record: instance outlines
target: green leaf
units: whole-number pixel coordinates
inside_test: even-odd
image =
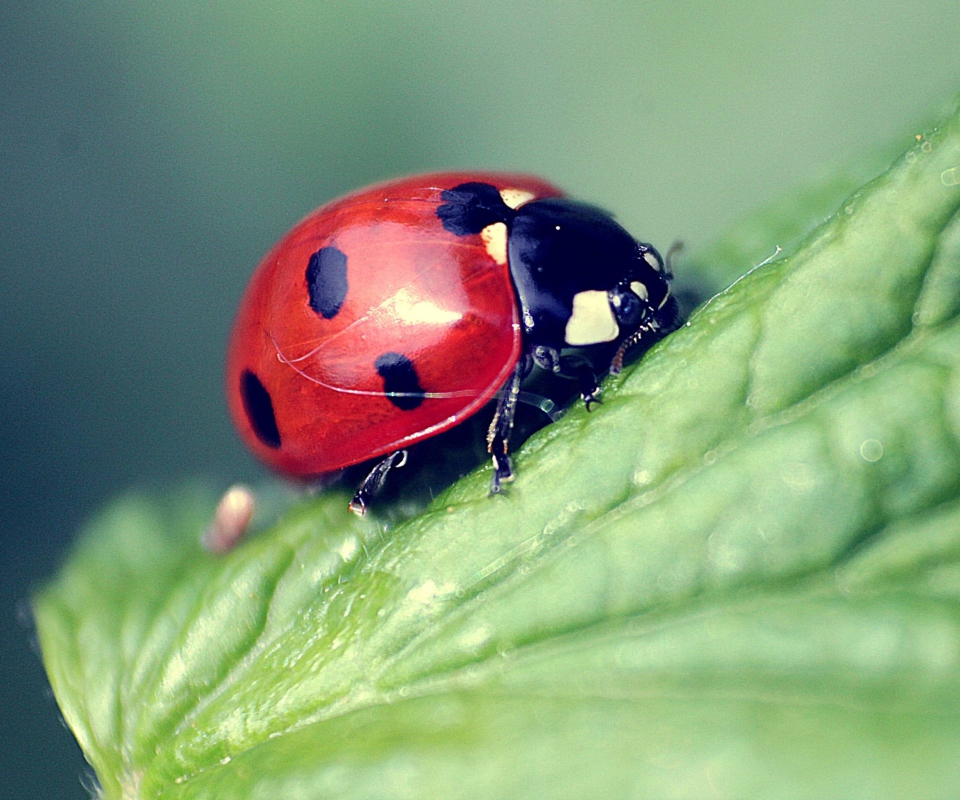
[[[460,481],[421,515],[389,530],[346,513],[346,496],[334,493],[308,501],[224,558],[205,554],[196,542],[212,504],[199,498],[127,498],[94,522],[60,576],[34,599],[42,650],[55,694],[109,798],[646,798],[687,797],[948,798],[960,792],[960,222],[960,112],[851,198],[793,254],[748,273],[606,389],[604,406],[589,414],[579,407],[529,441],[516,456],[518,479],[502,497],[488,498],[486,468]]]

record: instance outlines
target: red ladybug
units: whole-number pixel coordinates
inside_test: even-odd
[[[513,478],[506,450],[521,382],[535,365],[577,380],[586,405],[599,401],[599,378],[619,369],[627,348],[675,328],[679,312],[668,288],[669,270],[655,249],[632,238],[610,215],[592,206],[564,198],[558,188],[531,176],[490,173],[441,173],[404,178],[367,188],[320,207],[293,228],[262,260],[240,304],[229,347],[225,384],[232,416],[244,440],[257,456],[279,472],[304,479],[383,456],[356,494],[350,508],[361,514],[391,468],[403,462],[406,447],[454,426],[500,396],[487,439],[494,466],[491,492]]]

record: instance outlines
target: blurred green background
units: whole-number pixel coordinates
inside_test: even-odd
[[[80,522],[107,499],[130,487],[167,485],[193,475],[221,484],[262,474],[233,437],[220,394],[224,342],[238,296],[259,257],[296,219],[333,196],[375,180],[420,170],[479,167],[531,171],[615,212],[633,233],[664,248],[679,237],[694,251],[752,208],[876,145],[903,141],[960,89],[960,5],[955,0],[728,3],[536,0],[505,2],[276,0],[272,2],[5,0],[0,1],[0,353],[0,772],[4,798],[82,798],[83,759],[59,718],[33,647],[25,601],[31,586],[53,571]]]

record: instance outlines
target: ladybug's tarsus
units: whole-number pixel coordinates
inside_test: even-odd
[[[600,388],[597,387],[589,393],[581,395],[583,401],[588,412],[592,410],[593,405],[602,405],[602,393]]]
[[[593,365],[585,358],[574,356],[566,356],[561,359],[561,375],[578,381],[579,394],[589,412],[593,405],[602,403],[602,391]]]
[[[509,438],[513,427],[521,383],[530,369],[530,358],[524,355],[518,362],[499,397],[496,410],[488,430],[487,447],[492,459],[494,470],[491,482],[490,494],[498,494],[501,490],[501,484],[512,481],[514,477],[508,453]]]
[[[489,494],[491,496],[502,493],[502,484],[512,482],[515,476],[513,472],[511,462],[509,456],[504,452],[492,454],[493,472]]]
[[[380,492],[390,471],[395,468],[399,468],[405,465],[408,455],[406,450],[399,450],[388,455],[375,465],[359,487],[349,505],[349,510],[361,517],[365,515],[370,499]]]

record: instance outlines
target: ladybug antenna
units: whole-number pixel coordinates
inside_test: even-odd
[[[675,240],[666,253],[664,259],[665,262],[664,267],[665,271],[664,276],[668,279],[673,278],[673,270],[672,268],[674,259],[683,251],[684,247],[682,240]]]

